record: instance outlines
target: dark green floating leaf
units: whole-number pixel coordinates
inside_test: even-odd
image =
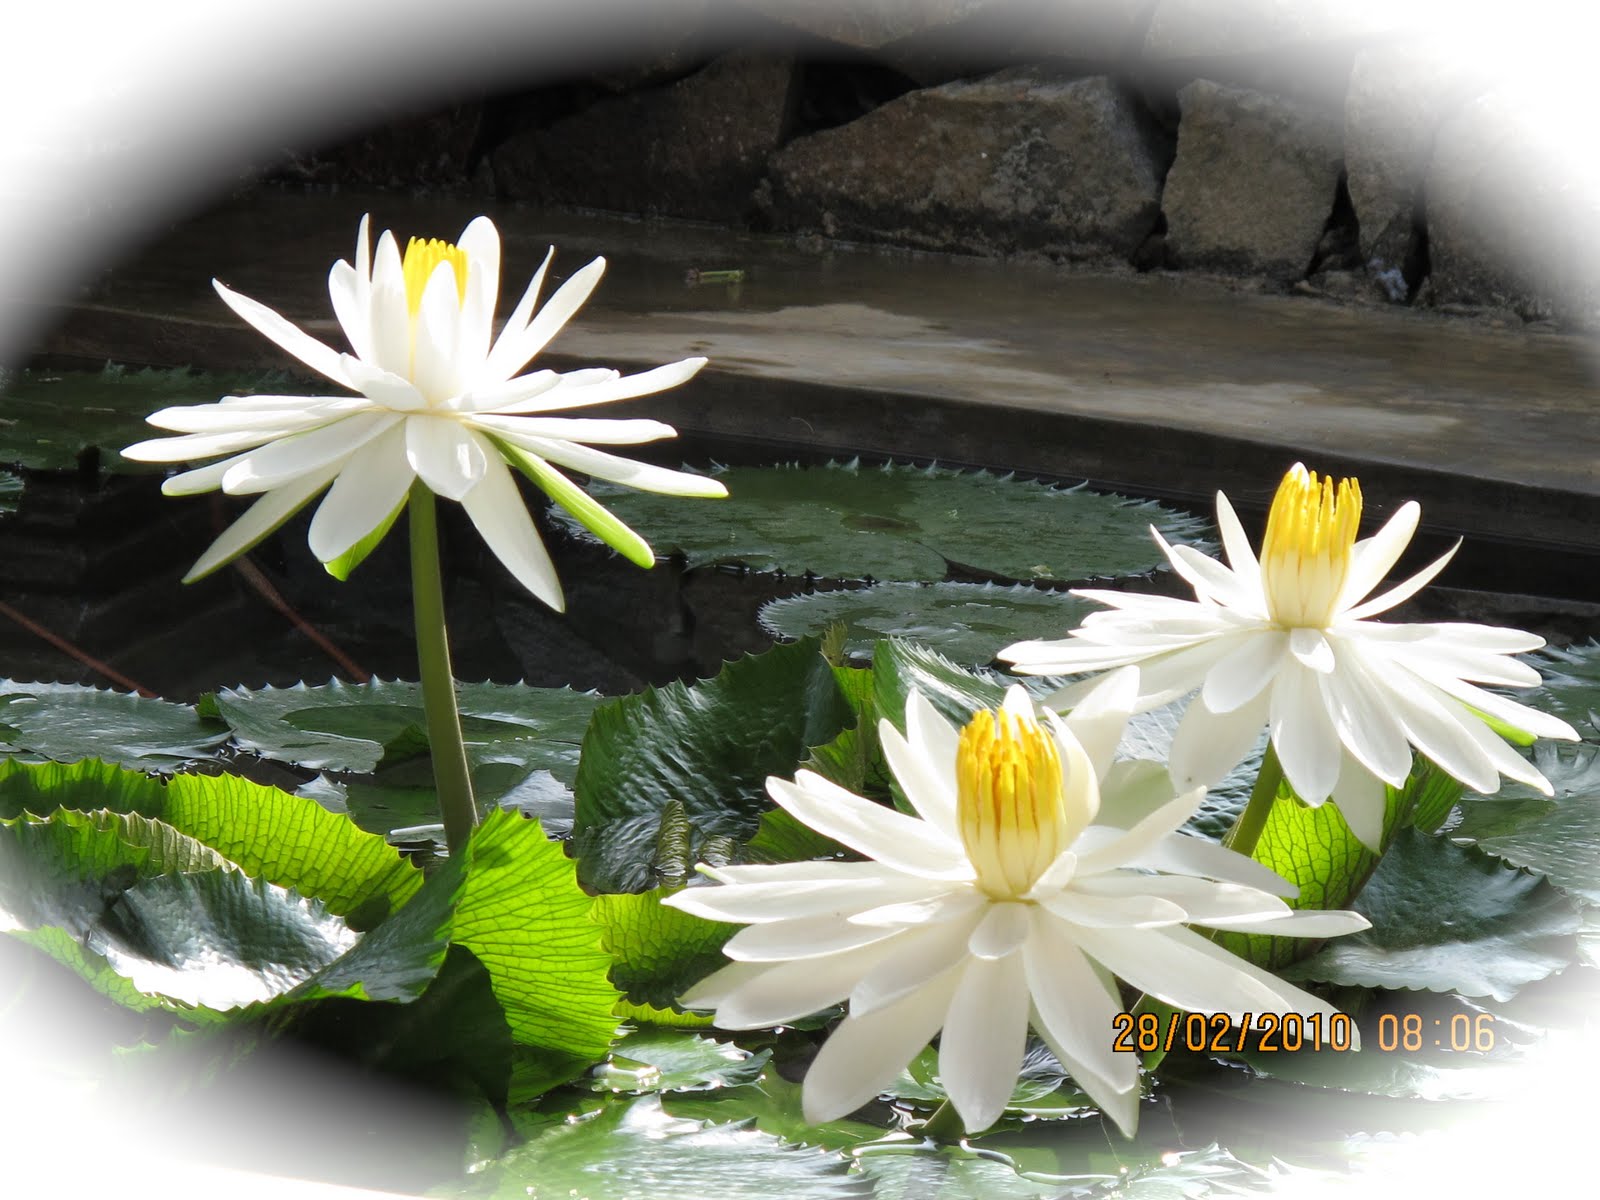
[[[821,633],[837,621],[846,627],[845,651],[858,658],[870,658],[876,641],[893,636],[937,647],[942,656],[971,666],[990,663],[999,649],[1025,639],[1060,637],[1098,607],[1065,593],[1022,585],[1010,586],[943,581],[935,583],[887,583],[865,588],[821,592],[771,601],[760,610],[759,621],[771,635],[789,638]]]
[[[1543,682],[1538,688],[1507,692],[1519,702],[1565,719],[1589,740],[1600,735],[1600,722],[1596,718],[1600,713],[1600,641],[1591,640],[1587,645],[1564,647],[1549,646],[1528,657],[1528,662],[1543,675]]]
[[[745,841],[755,833],[762,813],[772,807],[764,788],[768,775],[791,777],[810,749],[830,741],[854,720],[854,713],[815,642],[807,640],[729,663],[715,678],[687,687],[677,684],[612,701],[596,710],[585,739],[577,780],[573,845],[585,885],[607,892],[646,891],[658,882],[651,870],[663,813],[672,801],[681,805],[695,840],[723,836]],[[698,841],[691,841],[690,856],[700,853]]]
[[[314,769],[366,773],[375,772],[388,754],[395,757],[426,746],[414,739],[426,726],[419,683],[375,680],[367,685],[351,685],[336,681],[317,687],[227,689],[215,695],[215,707],[242,747],[268,758]],[[476,769],[492,763],[520,768],[522,778],[535,769],[548,770],[564,783],[572,783],[585,726],[600,697],[592,693],[485,683],[458,684],[458,700],[469,759]]]
[[[583,1121],[550,1126],[485,1169],[462,1194],[493,1200],[743,1200],[771,1200],[778,1196],[801,1200],[839,1200],[870,1195],[863,1182],[847,1176],[844,1160],[824,1150],[798,1148],[743,1122],[715,1126],[665,1113],[657,1096],[609,1105]]]
[[[1447,831],[1450,839],[1460,844],[1471,844],[1512,864],[1546,875],[1554,884],[1592,904],[1600,904],[1600,746],[1590,743],[1574,746],[1545,742],[1535,745],[1534,760],[1554,788],[1554,796],[1548,798],[1521,783],[1507,782],[1496,796],[1466,795],[1460,804],[1461,819]]]
[[[784,1078],[777,1070],[767,1069],[757,1081],[742,1086],[714,1091],[672,1094],[663,1098],[665,1106],[672,1115],[697,1119],[717,1124],[729,1121],[749,1121],[765,1132],[795,1144],[842,1150],[883,1137],[883,1128],[845,1117],[816,1126],[806,1121],[802,1109],[802,1085]]]
[[[595,1091],[644,1093],[649,1092],[686,1092],[711,1090],[751,1083],[758,1079],[770,1057],[770,1051],[752,1052],[690,1032],[667,1030],[649,1030],[632,1033],[618,1042],[607,1061],[594,1069],[589,1084]]]
[[[29,759],[68,762],[96,758],[143,770],[169,770],[186,762],[210,756],[226,739],[226,733],[202,721],[193,707],[135,695],[72,684],[43,684],[0,681],[0,746],[0,751]]]
[[[51,929],[67,933],[74,942],[67,964],[97,983],[110,972],[145,993],[163,996],[182,1004],[220,1010],[266,1001],[290,991],[351,948],[358,936],[319,903],[239,872],[209,848],[166,825],[137,815],[61,810],[42,822],[24,818],[0,824],[0,926],[25,934]],[[59,946],[49,938],[33,941],[47,952]],[[115,996],[114,986],[100,989]]]
[[[876,711],[904,732],[906,703],[912,690],[920,691],[943,716],[958,727],[965,726],[978,710],[1000,706],[1004,699],[1007,682],[988,672],[975,672],[957,665],[936,651],[913,642],[891,639],[878,643],[873,656],[874,700]]]
[[[1580,915],[1572,902],[1542,878],[1506,867],[1489,856],[1413,830],[1401,831],[1353,906],[1372,922],[1372,929],[1331,940],[1319,953],[1284,972],[1292,976],[1360,987],[1409,988],[1508,999],[1522,986],[1550,975],[1575,961]]]
[[[0,463],[52,471],[75,468],[82,450],[98,446],[108,467],[123,474],[164,471],[163,464],[136,463],[122,458],[119,451],[134,442],[167,435],[146,423],[144,417],[167,406],[212,403],[226,394],[251,394],[282,389],[286,377],[275,373],[206,374],[185,369],[131,369],[109,365],[100,372],[24,370],[0,379],[7,421],[0,423]],[[296,393],[304,391],[304,384],[295,383]]]
[[[718,562],[743,564],[751,569],[843,579],[934,581],[947,577],[947,561],[1007,580],[1070,580],[1146,572],[1165,560],[1148,532],[1153,523],[1168,539],[1195,543],[1205,535],[1205,523],[1149,503],[992,474],[893,464],[876,468],[836,463],[821,467],[732,468],[718,474],[730,492],[727,500],[694,505],[597,481],[590,486],[594,497],[631,526],[648,532],[658,554],[681,551],[691,567]]]

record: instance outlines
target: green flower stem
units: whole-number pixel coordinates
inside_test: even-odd
[[[439,559],[435,496],[419,478],[412,486],[408,503],[413,595],[419,668],[437,796],[449,852],[458,855],[478,821],[451,669]]]
[[[1246,806],[1223,839],[1223,845],[1247,857],[1252,856],[1277,796],[1284,775],[1275,748],[1269,740],[1264,753],[1261,768]]]
[[[945,1100],[926,1122],[916,1131],[925,1138],[938,1143],[953,1143],[959,1141],[967,1135],[964,1124],[951,1101]]]

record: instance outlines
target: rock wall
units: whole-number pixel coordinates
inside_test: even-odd
[[[1528,98],[1497,77],[1442,54],[1437,33],[1371,7],[1245,0],[676,0],[655,56],[506,93],[469,98],[296,161],[285,175],[366,185],[449,188],[550,205],[707,220],[755,229],[986,255],[1032,254],[1109,269],[1194,271],[1379,304],[1410,304],[1588,326],[1600,325],[1600,290],[1574,239],[1594,226],[1600,199],[1559,174],[1560,150],[1527,137]]]

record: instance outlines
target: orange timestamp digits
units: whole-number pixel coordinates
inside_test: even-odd
[[[1354,1024],[1348,1015],[1341,1013],[1304,1015],[1299,1013],[1241,1013],[1237,1025],[1228,1014],[1121,1012],[1113,1015],[1113,1050],[1139,1053],[1168,1052],[1176,1048],[1205,1053],[1239,1052],[1249,1048],[1265,1053],[1328,1049],[1339,1051],[1354,1050],[1356,1043]]]

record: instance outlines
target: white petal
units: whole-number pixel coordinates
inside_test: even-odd
[[[334,264],[329,274],[329,292],[335,314],[355,355],[361,358],[371,358],[372,352],[370,312],[358,296],[362,282],[351,264],[341,259]]]
[[[539,599],[558,612],[563,611],[564,602],[557,575],[514,481],[502,459],[496,453],[486,460],[483,477],[461,500],[462,505],[487,545],[515,579]]]
[[[908,797],[921,815],[953,838],[959,838],[956,819],[955,773],[959,733],[933,706],[921,692],[914,689],[908,694],[905,713],[908,747],[918,761],[928,765],[927,776],[919,790],[922,794],[917,798]]]
[[[453,408],[456,412],[498,415],[502,409],[560,386],[564,377],[553,371],[541,370],[471,390],[456,398]]]
[[[457,350],[459,365],[467,379],[476,380],[489,353],[493,321],[498,300],[501,250],[498,232],[490,217],[478,216],[469,223],[456,243],[468,260],[468,281],[461,307]]]
[[[1161,897],[1148,895],[1131,895],[1119,896],[1097,895],[1073,888],[1069,888],[1041,901],[1042,905],[1054,916],[1077,926],[1100,928],[1144,928],[1183,923],[1188,915],[1181,906]]]
[[[1296,898],[1299,888],[1261,864],[1219,844],[1200,837],[1175,833],[1151,846],[1129,862],[1129,866],[1199,876],[1236,883],[1287,898]]]
[[[224,474],[221,487],[231,494],[248,494],[271,490],[308,473],[318,472],[329,463],[345,458],[402,420],[398,414],[370,410],[357,413],[316,429],[276,440],[246,455]]]
[[[498,454],[486,440],[453,417],[439,417],[417,414],[406,418],[406,457],[411,469],[436,494],[458,502],[484,477],[489,458],[498,458]]]
[[[1334,670],[1335,660],[1332,646],[1322,630],[1306,627],[1297,627],[1290,631],[1288,641],[1289,650],[1301,665],[1316,673],[1325,674]]]
[[[857,796],[810,771],[800,771],[793,783],[773,777],[767,780],[767,789],[773,800],[811,828],[879,862],[925,879],[960,880],[972,878],[972,868],[961,845],[925,821],[917,820]]]
[[[692,357],[634,374],[589,382],[571,382],[571,375],[564,378],[564,386],[538,397],[505,407],[499,411],[507,414],[542,412],[581,407],[629,399],[662,391],[685,382],[700,370],[708,361],[702,357]]]
[[[412,412],[427,407],[427,401],[408,378],[373,363],[364,362],[346,354],[342,362],[353,386],[377,405],[398,412]]]
[[[973,931],[968,946],[970,953],[978,959],[991,960],[1007,957],[1017,949],[1030,932],[1030,906],[1022,903],[990,903]]]
[[[1375,853],[1381,853],[1383,832],[1387,807],[1387,791],[1384,780],[1378,778],[1353,756],[1347,752],[1342,761],[1339,779],[1331,797],[1352,833],[1362,844]]]
[[[1174,570],[1195,588],[1197,596],[1211,599],[1224,606],[1240,610],[1262,620],[1267,616],[1258,581],[1243,579],[1226,566],[1186,545],[1171,545],[1152,527],[1156,540],[1168,557]]]
[[[1221,780],[1252,751],[1267,723],[1268,696],[1261,695],[1231,712],[1220,714],[1211,712],[1202,692],[1185,710],[1168,753],[1169,769],[1174,784],[1181,789],[1213,786]]]
[[[279,527],[321,490],[336,474],[341,464],[336,462],[292,481],[262,496],[246,512],[218,537],[184,577],[185,583],[199,579],[247,551]]]
[[[900,874],[874,872],[857,879],[780,879],[764,882],[733,883],[718,887],[694,887],[675,893],[661,903],[709,920],[748,923],[778,921],[815,916],[842,916],[897,903],[911,902],[942,893],[927,881]],[[836,864],[867,867],[871,864]]]
[[[928,982],[967,958],[967,945],[973,930],[980,918],[980,912],[974,909],[965,919],[905,931],[880,961],[864,974],[850,994],[849,1002],[852,1015],[861,1016],[893,1003],[926,986]]]
[[[1324,706],[1315,673],[1305,669],[1296,662],[1285,666],[1272,686],[1269,718],[1271,738],[1286,777],[1298,796],[1307,803],[1318,804],[1327,798],[1338,778],[1341,743]]]
[[[1462,543],[1458,538],[1457,543],[1445,554],[1401,584],[1362,603],[1339,613],[1339,621],[1361,620],[1394,607],[1418,592],[1436,577],[1453,558]]]
[[[731,1030],[760,1028],[802,1019],[843,1001],[859,977],[884,955],[884,943],[877,944],[818,958],[793,961],[770,966],[737,987],[717,1004],[715,1023]],[[690,992],[684,999],[704,1003],[697,992]]]
[[[1221,1005],[1196,1007],[1189,1011],[1222,1012],[1237,1017],[1244,1011],[1255,1013],[1263,1011],[1283,1012],[1296,1011],[1306,1016],[1320,1014],[1330,1018],[1337,1010],[1317,997],[1296,987],[1228,952],[1205,936],[1183,927],[1173,927],[1146,932],[1143,937],[1165,940],[1180,954],[1186,952],[1202,959],[1208,959],[1230,975],[1249,979],[1273,997],[1271,1001],[1234,1008]]]
[[[374,257],[369,305],[371,316],[373,357],[369,365],[408,380],[411,375],[411,322],[400,249],[392,232],[386,230],[379,238]]]
[[[1139,821],[1129,830],[1105,830],[1092,848],[1078,853],[1078,876],[1086,876],[1130,864],[1142,858],[1149,849],[1187,822],[1198,808],[1204,796],[1203,789],[1196,789],[1174,799]],[[1080,840],[1079,846],[1091,844],[1085,838]],[[1096,827],[1087,832],[1093,833],[1106,827]]]
[[[242,459],[244,455],[236,455],[218,461],[209,465],[168,477],[162,484],[162,494],[169,496],[181,496],[198,494],[220,488],[222,478],[231,467]]]
[[[273,401],[294,401],[294,405],[276,402],[266,405],[247,405],[239,403],[219,403],[167,408],[152,414],[145,419],[152,425],[177,432],[202,434],[259,432],[263,441],[294,431],[329,422],[371,406],[365,398],[278,398]]]
[[[1180,907],[1190,922],[1215,924],[1221,921],[1278,919],[1292,911],[1280,898],[1257,888],[1180,875],[1152,875],[1128,871],[1099,875],[1082,881],[1078,890],[1085,896],[1128,896],[1158,898]]]
[[[1249,579],[1259,578],[1260,572],[1259,562],[1253,551],[1243,528],[1231,504],[1220,490],[1216,495],[1217,521],[1228,563],[1238,577]]]
[[[1112,671],[1106,675],[1079,702],[1064,719],[1065,726],[1088,757],[1097,778],[1102,777],[1109,768],[1127,725],[1129,716],[1137,702],[1140,682],[1139,669],[1131,666]]]
[[[1415,501],[1407,501],[1375,535],[1356,544],[1353,548],[1347,575],[1335,604],[1336,609],[1352,608],[1377,587],[1399,559],[1411,541],[1420,519],[1420,507]]]
[[[425,284],[412,330],[412,363],[409,377],[424,396],[434,402],[445,401],[463,390],[457,362],[458,327],[460,323],[459,293],[453,263],[440,261]]]
[[[956,803],[953,760],[943,771],[912,748],[887,719],[880,719],[879,726],[880,745],[892,772],[917,814],[952,841],[958,841],[960,836],[956,822]]]
[[[1121,1094],[1137,1087],[1138,1056],[1113,1051],[1113,1018],[1123,1007],[1120,997],[1055,920],[1042,912],[1034,913],[1035,935],[1024,947],[1023,959],[1040,1031],[1077,1082],[1103,1108],[1110,1109],[1103,1097],[1107,1092]]]
[[[897,1002],[861,1016],[849,1015],[833,1032],[807,1071],[802,1093],[803,1117],[808,1123],[819,1124],[844,1116],[868,1102],[892,1085],[899,1072],[922,1050],[943,1025],[949,1004],[962,972],[957,968],[946,972]]]
[[[1200,922],[1213,928],[1276,936],[1300,937],[1320,939],[1345,935],[1371,928],[1370,922],[1361,914],[1351,911],[1329,910],[1292,911],[1284,916],[1261,919],[1231,918]]]
[[[357,451],[345,464],[311,522],[308,541],[314,556],[327,563],[348,551],[387,518],[405,498],[414,477],[405,460],[405,428],[398,423]]]
[[[724,954],[737,961],[768,962],[809,959],[872,944],[902,932],[897,927],[875,928],[852,924],[837,915],[799,917],[749,926],[735,934],[724,945]]]
[[[549,461],[587,474],[594,477],[640,489],[673,495],[720,498],[727,495],[726,486],[715,478],[653,466],[568,442],[527,436],[506,431],[506,440]]]
[[[1190,943],[1173,935],[1189,933],[1181,926],[1136,930],[1105,930],[1079,926],[1071,934],[1083,950],[1118,977],[1159,1000],[1185,1011],[1204,1013],[1224,1013],[1237,1020],[1244,1012],[1283,1011],[1278,993],[1248,972],[1244,960],[1227,954],[1228,962],[1198,951]]]
[[[136,461],[153,462],[185,462],[196,461],[222,454],[233,454],[241,450],[252,449],[281,436],[273,431],[255,430],[235,433],[197,434],[148,440],[126,447],[120,452],[123,457]],[[293,431],[286,427],[281,434],[286,435]]]
[[[1404,730],[1387,706],[1383,689],[1372,677],[1361,654],[1340,640],[1335,647],[1338,669],[1317,679],[1323,705],[1340,740],[1346,749],[1370,772],[1397,787],[1403,784],[1411,769],[1412,755]]]
[[[1016,955],[994,960],[975,959],[967,965],[951,1001],[940,1042],[939,1077],[968,1132],[976,1133],[991,1126],[1002,1114],[1014,1091],[1025,1053],[1030,1001],[1022,956]]]
[[[485,367],[486,374],[499,378],[508,378],[519,371],[551,341],[588,298],[598,283],[605,267],[604,258],[596,258],[569,278],[555,293],[527,326],[513,337],[510,321],[491,352]]]
[[[853,883],[871,879],[886,881],[906,879],[902,873],[875,863],[826,860],[808,860],[784,863],[734,864],[715,867],[703,864],[697,868],[701,874],[721,882],[736,883],[814,882],[819,883],[842,882]],[[693,892],[674,894],[682,897]]]
[[[214,279],[213,286],[222,300],[239,316],[264,336],[299,360],[335,382],[345,386],[352,386],[342,368],[339,353],[306,333],[275,311],[256,301],[233,291]]]
[[[991,902],[987,896],[968,884],[957,884],[946,890],[920,898],[889,903],[857,912],[848,918],[852,924],[875,926],[903,926],[933,924],[965,919],[985,909]]]
[[[516,374],[522,364],[512,364],[510,360],[515,344],[526,329],[532,317],[542,286],[555,252],[553,245],[547,253],[497,338],[486,359],[481,376],[472,386],[478,388],[509,379]]]
[[[528,437],[607,445],[635,445],[677,436],[677,432],[672,426],[651,419],[590,419],[518,417],[482,412],[471,417],[474,424],[496,432]]]

